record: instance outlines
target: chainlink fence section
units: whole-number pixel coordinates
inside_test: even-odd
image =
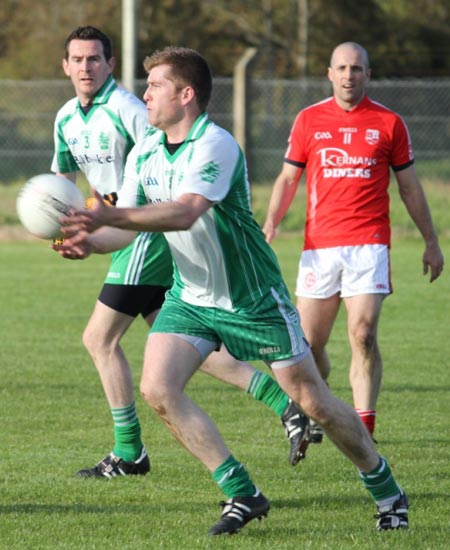
[[[24,180],[33,175],[49,171],[53,152],[53,123],[56,112],[73,94],[73,88],[69,80],[40,80],[32,81],[0,80],[0,183]],[[279,79],[254,79],[248,85],[248,100],[246,149],[250,178],[253,183],[271,183],[280,170],[291,126],[299,110],[329,96],[331,92],[330,83],[325,79],[304,79],[295,81]],[[397,80],[371,81],[369,93],[371,97],[402,115],[410,130],[416,158],[432,162],[434,166],[447,166],[450,149],[450,80]],[[233,133],[233,78],[215,78],[214,89],[208,111],[211,119]],[[137,81],[135,94],[142,98],[145,87],[145,81]]]

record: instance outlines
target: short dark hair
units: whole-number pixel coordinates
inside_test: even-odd
[[[149,73],[152,68],[161,65],[169,65],[172,70],[171,78],[177,87],[193,86],[198,106],[202,112],[205,111],[210,99],[212,91],[212,74],[209,66],[205,59],[196,50],[180,47],[166,47],[165,49],[156,51],[150,56],[146,57],[143,63],[145,70]]]
[[[64,48],[64,56],[66,60],[68,59],[70,42],[75,39],[82,40],[98,40],[102,43],[104,56],[107,62],[112,56],[112,40],[104,33],[97,28],[92,26],[79,26],[69,34],[65,41]]]

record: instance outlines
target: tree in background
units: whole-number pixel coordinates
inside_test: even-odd
[[[375,77],[437,77],[450,75],[450,56],[447,49],[450,39],[450,2],[444,0],[298,0],[137,0],[138,61],[136,69],[138,77],[145,78],[141,62],[146,55],[167,45],[180,45],[196,48],[207,56],[216,76],[231,76],[236,62],[248,47],[256,47],[260,51],[258,70],[261,76],[288,78],[303,76],[323,76],[332,48],[341,41],[350,40],[358,41],[369,50]],[[89,24],[99,26],[113,38],[118,64],[116,74],[121,75],[121,0],[104,0],[100,2],[81,0],[77,3],[57,2],[49,0],[3,0],[0,4],[0,78],[18,79],[62,78],[60,63],[64,39],[75,26]]]
[[[27,79],[64,78],[61,63],[65,38],[78,25],[90,24],[99,26],[113,38],[117,50],[120,43],[120,0],[103,0],[99,3],[86,0],[81,0],[77,3],[48,0],[0,0],[0,78]]]

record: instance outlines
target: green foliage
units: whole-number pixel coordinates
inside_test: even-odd
[[[377,77],[428,76],[448,76],[450,68],[450,59],[447,53],[450,30],[450,6],[446,0],[416,0],[412,10],[410,1],[388,0],[313,0],[189,0],[167,0],[158,2],[136,2],[137,16],[137,71],[139,77],[145,77],[141,62],[151,52],[167,45],[180,45],[196,48],[207,55],[216,75],[231,76],[236,62],[248,47],[256,47],[260,51],[258,74],[291,78],[302,76],[324,76],[332,47],[343,41],[352,40],[361,42],[370,52]],[[122,9],[124,2],[120,0],[104,0],[100,2],[81,0],[75,3],[26,0],[3,0],[0,6],[0,78],[17,79],[61,77],[62,73],[60,65],[64,40],[71,30],[78,25],[93,24],[105,30],[114,39],[119,75],[121,68]]]
[[[0,56],[0,78],[27,79],[64,77],[61,64],[65,39],[72,30],[80,25],[92,25],[99,26],[110,35],[119,50],[121,28],[121,0],[105,0],[96,3],[85,0],[76,3],[58,2],[51,0],[3,0],[0,6],[0,22],[4,16],[7,24],[0,26],[0,45],[3,44],[3,50]]]
[[[288,447],[279,419],[251,397],[202,374],[195,375],[187,392],[214,418],[234,454],[245,463],[256,483],[270,499],[273,507],[267,519],[250,523],[238,536],[210,540],[204,533],[219,518],[221,495],[205,469],[179,446],[142,400],[137,390],[146,329],[141,319],[135,322],[122,342],[135,376],[137,403],[145,441],[152,459],[152,472],[143,479],[79,480],[74,477],[76,469],[92,465],[112,448],[112,422],[98,377],[81,343],[81,335],[96,298],[108,260],[97,256],[83,262],[67,262],[52,252],[45,241],[0,243],[2,266],[0,273],[0,323],[1,404],[0,550],[102,550],[238,548],[242,550],[303,548],[313,550],[447,549],[450,532],[446,515],[450,469],[448,460],[449,434],[446,423],[450,413],[448,373],[448,320],[450,289],[447,274],[430,286],[421,275],[421,243],[415,239],[396,239],[392,260],[395,293],[386,300],[380,326],[380,343],[386,371],[378,410],[378,450],[389,458],[396,476],[411,498],[411,527],[410,532],[375,533],[374,506],[360,484],[356,471],[328,441],[309,449],[307,459],[293,469],[287,462]],[[348,401],[348,352],[343,311],[328,346],[333,367],[330,382],[333,392]],[[282,235],[273,243],[289,286],[294,287],[299,247],[296,235]],[[448,256],[450,243],[446,240],[443,247]]]

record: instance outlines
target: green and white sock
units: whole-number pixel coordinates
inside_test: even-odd
[[[251,496],[255,494],[256,488],[244,466],[240,463],[231,455],[211,474],[213,479],[219,486],[225,495],[229,498],[240,496]]]
[[[364,485],[374,500],[378,503],[392,499],[395,500],[401,491],[393,476],[389,465],[384,457],[380,457],[380,463],[375,469],[367,473],[360,471],[359,474]]]
[[[115,455],[128,462],[134,461],[140,455],[143,445],[141,438],[141,429],[136,410],[135,401],[128,406],[120,408],[112,408],[111,411],[114,423],[114,431],[115,445],[113,451]]]
[[[281,418],[289,403],[289,399],[286,393],[285,394],[276,381],[270,376],[260,371],[256,371],[252,378],[246,391],[246,392],[252,394],[255,400],[261,401],[272,409],[277,416]]]

